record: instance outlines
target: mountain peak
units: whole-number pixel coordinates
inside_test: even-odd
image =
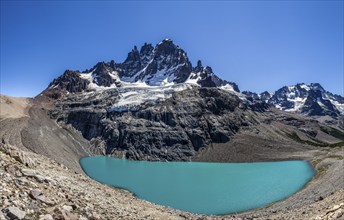
[[[211,67],[207,66],[203,67],[202,61],[198,61],[196,66],[194,69],[185,51],[177,45],[169,38],[163,40],[154,47],[150,43],[145,43],[140,49],[136,46],[129,52],[127,57],[123,63],[107,62],[99,62],[92,68],[83,72],[80,76],[81,78],[89,81],[89,88],[93,90],[99,87],[104,87],[115,88],[130,83],[143,82],[149,86],[160,86],[170,84],[189,83],[204,87],[217,87],[229,85],[228,89],[238,92],[240,92],[236,84],[228,82],[219,78],[213,71]]]
[[[172,55],[178,52],[177,50],[183,50],[178,47],[178,46],[174,44],[172,40],[168,39],[165,39],[156,45],[155,49],[155,53],[157,56],[161,56]]]
[[[197,62],[197,66],[195,67],[203,67],[202,62],[203,61],[199,60]]]
[[[319,84],[321,83],[311,83],[310,86],[313,90],[319,90],[323,92],[325,91],[324,88]]]
[[[131,52],[129,52],[127,58],[124,62],[125,63],[132,62],[136,62],[140,60],[140,55],[138,50],[136,46],[135,45]]]
[[[309,86],[303,83],[299,83],[291,86],[285,86],[278,90],[269,98],[261,93],[261,99],[269,103],[282,110],[294,112],[298,112],[303,113],[309,115],[326,115],[337,116],[344,113],[344,101],[342,97],[333,94],[327,91],[318,83],[311,83]]]
[[[140,54],[141,56],[149,54],[153,51],[154,47],[153,48],[152,44],[148,43],[143,43],[145,44],[141,47],[140,52]]]
[[[169,38],[167,38],[163,39],[160,43],[159,41],[158,46],[160,44],[169,43],[173,43],[173,40]]]

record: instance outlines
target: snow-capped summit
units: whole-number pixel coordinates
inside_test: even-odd
[[[137,55],[134,60],[129,58],[130,52],[127,59],[124,63],[123,71],[120,72],[122,80],[128,82],[135,82],[140,81],[144,82],[148,85],[153,86],[158,86],[162,85],[166,83],[180,83],[185,82],[189,75],[192,69],[192,66],[186,54],[183,50],[173,43],[173,41],[168,39],[161,42],[153,49],[150,45],[146,44],[141,48],[141,54],[137,50]],[[132,63],[136,64],[134,68],[133,67]],[[128,67],[128,62],[131,64]],[[125,71],[129,69],[132,71]],[[133,69],[136,71],[131,70]]]
[[[86,84],[86,89],[92,90],[121,87],[139,83],[148,86],[163,86],[184,83],[195,84],[202,87],[220,87],[225,86],[235,91],[239,92],[238,86],[234,83],[225,81],[216,76],[210,67],[203,67],[201,61],[198,62],[196,67],[194,68],[189,60],[185,51],[173,43],[172,39],[165,39],[154,47],[150,44],[145,43],[139,51],[136,46],[129,52],[127,57],[123,63],[107,62],[99,62],[92,68],[81,73],[77,71],[73,71],[73,80],[68,76],[59,77],[52,82],[49,87],[59,87],[59,85],[78,84],[82,85]],[[79,92],[84,90],[82,86],[71,90],[70,86],[61,86],[69,92]]]
[[[298,111],[302,106],[302,102],[303,104],[305,100],[308,95],[309,90],[305,89],[304,84],[296,84],[298,85],[290,86],[285,86],[276,91],[271,97],[268,101],[269,103],[274,105],[278,108],[283,110]]]
[[[262,93],[259,95],[262,100],[274,106],[279,109],[292,112],[297,112],[308,115],[313,116],[329,115],[332,116],[344,115],[344,98],[338,95],[335,95],[327,91],[318,83],[312,83],[309,85],[305,85],[304,83],[300,83],[292,86],[285,86],[279,89],[275,92],[271,94],[267,92]],[[246,95],[252,96],[248,92]]]
[[[285,86],[273,93],[265,92],[258,94],[246,91],[241,94],[238,87],[235,83],[223,80],[217,76],[209,66],[204,66],[200,60],[193,67],[185,51],[177,45],[170,39],[165,39],[154,46],[151,44],[145,43],[139,50],[136,46],[129,52],[125,61],[121,63],[117,63],[113,60],[109,62],[99,62],[92,68],[81,72],[68,70],[49,85],[47,93],[50,91],[52,97],[58,97],[56,90],[62,90],[70,93],[74,93],[100,91],[111,89],[116,89],[121,92],[122,97],[128,97],[139,100],[155,100],[159,98],[163,99],[175,92],[189,88],[193,85],[201,87],[217,87],[235,94],[242,100],[246,100],[249,103],[264,102],[281,110],[319,116],[324,115],[336,116],[340,115],[344,115],[344,97],[327,92],[319,83],[312,83],[308,85],[301,83],[291,86]],[[118,109],[123,109],[122,106],[114,106]],[[136,89],[136,96],[133,94]],[[143,92],[147,94],[140,94]]]

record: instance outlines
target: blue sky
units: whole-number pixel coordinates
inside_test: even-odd
[[[214,72],[224,79],[236,82],[241,90],[248,90],[256,92],[273,91],[283,86],[303,82],[307,83],[318,82],[331,92],[343,95],[343,1],[203,1],[199,2],[195,1],[152,1],[148,2],[136,1],[111,2],[107,1],[47,1],[1,1],[1,93],[14,96],[35,96],[45,88],[56,77],[63,73],[65,69],[82,70],[92,67],[99,61],[109,61],[113,59],[117,62],[122,62],[134,45],[140,46],[145,42],[156,44],[164,38],[170,38],[186,51],[194,66],[199,58],[204,64],[211,66]]]

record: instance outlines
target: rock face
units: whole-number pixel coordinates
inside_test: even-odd
[[[56,79],[54,79],[52,83],[50,83],[49,87],[56,87],[60,88],[65,89],[70,92],[74,93],[76,92],[80,92],[84,91],[89,83],[87,80],[80,78],[79,74],[81,73],[77,71],[66,70],[63,75],[62,75]]]
[[[211,143],[221,143],[228,142],[235,133],[243,126],[248,126],[251,122],[244,117],[246,108],[240,99],[234,94],[214,88],[194,88],[184,90],[180,92],[173,92],[170,98],[151,105],[143,103],[134,109],[124,111],[107,107],[108,103],[116,103],[118,97],[112,94],[101,93],[102,97],[88,106],[78,107],[74,103],[68,104],[68,99],[62,104],[60,108],[56,108],[51,114],[58,122],[71,125],[82,133],[85,138],[93,141],[102,154],[111,154],[132,159],[159,160],[190,160],[195,155],[198,150],[206,147]]]
[[[214,87],[201,87],[193,86],[180,90],[179,86],[164,88],[119,88],[112,90],[101,91],[90,93],[69,94],[56,101],[56,107],[50,112],[50,116],[62,126],[70,125],[81,133],[83,137],[90,141],[93,153],[139,160],[188,161],[196,157],[199,153],[215,144],[228,143],[239,133],[257,133],[268,142],[279,140],[286,143],[295,141],[302,144],[307,143],[311,145],[322,146],[339,143],[344,140],[343,132],[320,125],[316,121],[294,116],[286,113],[277,112],[266,103],[258,99],[243,99],[231,90],[225,90]]]
[[[109,66],[109,64],[103,62],[99,62],[93,67],[91,71],[92,71],[93,79],[92,83],[94,83],[100,86],[108,87],[117,82],[116,78],[114,78],[110,75],[113,70],[113,68],[111,68],[111,62]]]

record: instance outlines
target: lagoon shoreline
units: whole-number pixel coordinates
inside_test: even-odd
[[[182,162],[178,161],[161,162],[139,161],[115,158],[106,156],[96,156],[92,157],[85,157],[80,160],[81,167],[88,176],[97,181],[108,185],[125,189],[133,193],[138,195],[138,198],[154,203],[197,214],[214,215],[222,215],[253,210],[284,199],[294,194],[301,189],[312,179],[316,172],[311,164],[304,160],[245,163]]]
[[[177,210],[154,204],[138,198],[127,190],[109,186],[100,183],[88,177],[82,172],[77,172],[44,156],[30,152],[21,150],[13,146],[1,144],[1,155],[2,167],[7,167],[13,164],[19,170],[25,173],[29,169],[48,179],[52,179],[57,182],[64,195],[64,198],[57,198],[58,193],[56,187],[41,183],[37,183],[39,187],[43,187],[45,195],[54,201],[59,199],[59,204],[69,205],[75,202],[78,206],[77,210],[72,210],[80,215],[88,214],[82,211],[92,203],[94,212],[103,218],[100,219],[110,219],[114,218],[123,219],[140,219],[146,217],[149,219],[292,219],[327,219],[326,216],[339,215],[344,207],[343,200],[344,185],[343,177],[337,173],[342,171],[344,154],[343,148],[323,149],[313,152],[315,156],[314,160],[309,161],[318,173],[304,187],[304,188],[287,198],[261,208],[239,213],[222,215],[199,215]],[[29,168],[20,161],[31,161],[32,165]],[[1,169],[1,175],[12,175],[5,169]],[[20,185],[12,184],[13,190],[20,188]],[[18,155],[22,155],[19,158],[26,158],[18,161]],[[26,177],[33,182],[35,178]]]

